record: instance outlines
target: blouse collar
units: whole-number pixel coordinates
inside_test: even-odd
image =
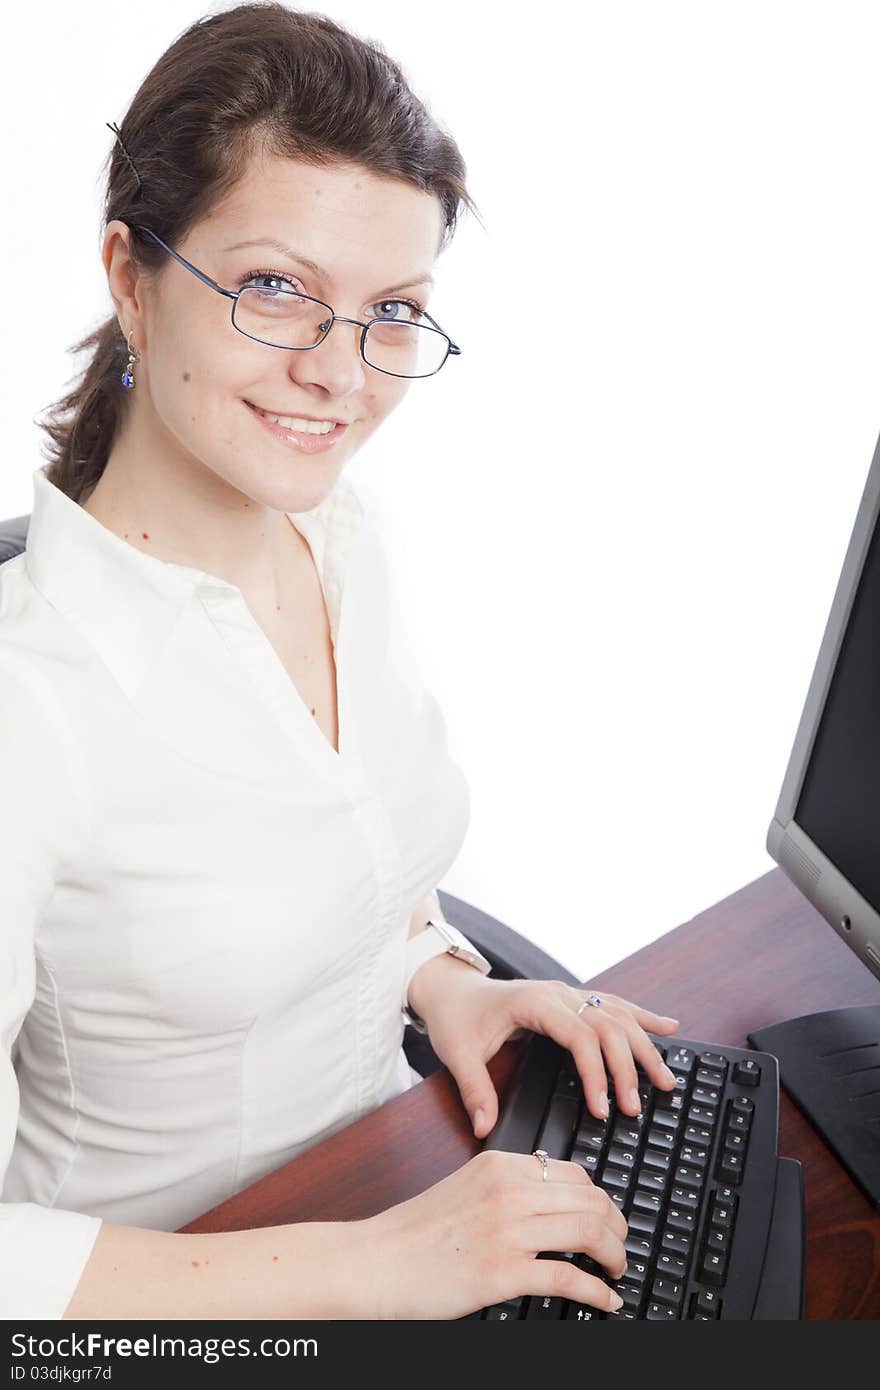
[[[123,689],[133,698],[193,596],[210,593],[232,601],[242,598],[238,586],[202,570],[166,561],[145,553],[117,536],[49,480],[47,463],[33,472],[34,502],[26,538],[25,563],[32,582],[53,608],[63,614],[96,649]],[[364,520],[364,506],[351,484],[339,478],[331,494],[310,511],[285,513],[309,543],[315,556],[329,609],[338,602],[349,547]]]

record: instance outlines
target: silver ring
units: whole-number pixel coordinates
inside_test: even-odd
[[[576,1012],[576,1016],[580,1015],[584,1008],[588,1006],[599,1007],[602,1003],[600,996],[594,993],[590,993],[580,1006]]]
[[[541,1149],[533,1151],[533,1156],[537,1156],[540,1160],[542,1164],[542,1179],[546,1182],[548,1175],[548,1164],[549,1154],[545,1151]]]

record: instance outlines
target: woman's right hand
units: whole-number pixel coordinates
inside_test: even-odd
[[[540,1160],[533,1155],[484,1149],[452,1174],[411,1199],[357,1223],[359,1268],[364,1271],[367,1319],[457,1319],[487,1306],[523,1295],[557,1296],[607,1311],[620,1305],[616,1295],[602,1279],[579,1269],[573,1259],[536,1259],[538,1252],[582,1252],[596,1260],[614,1280],[626,1270],[625,1238],[628,1224],[618,1208],[577,1163],[550,1158],[545,1182]]]

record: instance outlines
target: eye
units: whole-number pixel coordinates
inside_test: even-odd
[[[376,302],[369,308],[380,311],[374,316],[381,319],[408,322],[416,322],[424,312],[421,305],[412,300],[404,299],[390,299]]]
[[[288,292],[301,293],[305,292],[300,282],[272,269],[251,270],[237,282],[236,288],[241,289],[256,279],[271,280],[276,283],[269,285],[258,285],[254,287],[264,291],[269,295],[280,290]]]

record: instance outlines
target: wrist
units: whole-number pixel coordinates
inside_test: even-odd
[[[469,978],[475,981],[484,977],[466,961],[445,951],[423,963],[412,976],[407,993],[407,1002],[411,1010],[427,1023],[428,1017],[437,998],[448,997],[450,991],[457,987],[456,982]]]

